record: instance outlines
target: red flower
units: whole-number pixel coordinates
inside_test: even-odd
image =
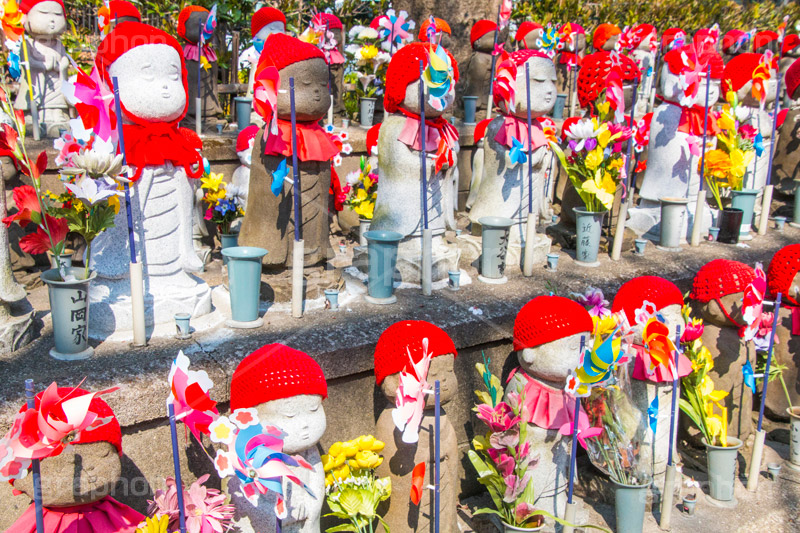
[[[634,171],[635,174],[646,171],[647,165],[647,160],[643,160],[638,163]]]
[[[31,254],[40,254],[52,251],[53,245],[56,246],[64,242],[69,232],[68,224],[65,219],[58,219],[46,214],[48,227],[51,233],[50,238],[42,226],[38,227],[36,232],[24,236],[19,240],[20,248],[25,252]]]
[[[7,217],[3,219],[3,223],[8,227],[14,222],[18,222],[21,227],[25,227],[31,221],[38,224],[41,218],[40,206],[35,189],[29,185],[22,185],[13,189],[13,199],[18,211],[16,214]]]

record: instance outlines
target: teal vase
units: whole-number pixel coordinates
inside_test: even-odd
[[[93,353],[93,348],[88,345],[89,303],[89,286],[96,276],[96,272],[91,272],[87,279],[82,279],[85,273],[85,268],[67,267],[65,273],[76,277],[76,281],[63,281],[57,269],[51,269],[41,273],[40,277],[48,288],[55,346],[49,352],[52,357],[61,360],[79,360],[89,358]]]
[[[703,443],[706,447],[707,453],[707,462],[709,481],[709,496],[714,499],[719,501],[728,502],[734,500],[734,494],[735,476],[739,449],[743,446],[743,442],[739,439],[732,437],[728,437],[726,447],[709,445],[703,438]]]
[[[489,216],[480,218],[478,222],[481,226],[482,247],[481,254],[481,274],[479,278],[482,282],[495,283],[502,283],[508,280],[504,275],[509,236],[509,229],[513,223],[511,218]]]
[[[397,232],[381,230],[372,230],[364,233],[368,244],[368,301],[372,303],[392,303],[396,301],[393,291],[394,271],[396,266],[398,246],[403,235]]]
[[[741,209],[743,213],[739,240],[748,240],[752,239],[750,232],[754,216],[754,210],[757,196],[759,191],[755,189],[744,189],[740,191],[731,191],[731,207],[737,209]]]
[[[579,266],[594,267],[599,266],[598,258],[599,246],[602,233],[602,225],[607,211],[595,212],[588,211],[580,208],[573,208],[576,218],[577,247],[576,262]]]
[[[222,250],[229,248],[238,246],[238,233],[224,234],[220,233],[220,237],[221,247]],[[223,263],[227,265],[228,263],[228,259],[223,253]]]
[[[266,249],[254,247],[242,247],[236,246],[221,250],[223,255],[228,258],[228,272],[232,319],[227,323],[230,327],[243,328],[253,328],[260,327],[263,323],[263,319],[259,318],[259,310],[262,257],[268,253]]]
[[[619,483],[612,479],[614,485],[615,499],[616,533],[641,533],[643,529],[645,510],[648,492],[650,487],[651,482],[644,485],[628,485]]]
[[[249,126],[250,122],[252,107],[252,98],[248,97],[234,97],[235,104],[236,118],[238,131],[241,131]]]

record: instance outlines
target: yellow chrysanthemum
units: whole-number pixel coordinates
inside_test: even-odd
[[[378,48],[373,45],[366,45],[361,48],[360,51],[361,58],[365,60],[370,60],[376,57],[378,53]]]
[[[201,177],[201,187],[208,191],[216,191],[220,189],[221,186],[224,190],[224,183],[223,181],[224,177],[222,173],[215,173],[211,172],[206,176]]]
[[[595,149],[588,153],[585,159],[585,164],[587,168],[593,171],[597,169],[603,162],[604,158],[604,155],[602,147],[598,146]]]

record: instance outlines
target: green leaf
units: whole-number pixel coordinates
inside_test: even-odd
[[[340,525],[331,527],[325,530],[326,533],[349,532],[353,532],[357,533],[359,531],[351,524],[342,524]]]
[[[345,512],[352,516],[357,514],[361,511],[364,501],[363,494],[359,491],[348,488],[344,488],[340,493],[339,501],[342,508]]]

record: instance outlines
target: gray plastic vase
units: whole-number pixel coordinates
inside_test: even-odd
[[[252,98],[248,97],[234,97],[235,104],[236,118],[238,131],[241,131],[250,125],[252,106]]]
[[[511,218],[489,216],[480,218],[478,222],[481,226],[482,245],[481,258],[481,274],[484,278],[493,279],[500,279],[504,276],[509,237],[509,229],[513,222]]]
[[[707,462],[709,481],[709,496],[714,499],[720,501],[730,501],[734,499],[734,495],[735,475],[739,450],[742,447],[743,443],[740,439],[732,437],[728,437],[726,447],[709,445],[703,438],[703,443],[706,447],[707,455]]]
[[[371,230],[364,233],[368,243],[368,293],[370,297],[380,301],[392,297],[394,276],[399,242],[404,237],[400,232],[381,230]]]
[[[743,214],[740,233],[740,240],[750,237],[750,233],[754,215],[754,210],[757,197],[759,190],[753,189],[744,189],[740,191],[731,191],[731,207],[742,210]]]
[[[462,98],[464,110],[464,124],[476,124],[476,116],[477,104],[478,96],[463,96]]]
[[[683,229],[683,222],[686,215],[686,206],[689,199],[677,198],[660,198],[661,207],[660,238],[659,247],[670,250],[679,250],[680,246]]]
[[[84,268],[71,267],[66,269],[66,274],[74,276],[79,279],[72,281],[63,281],[57,269],[52,269],[42,272],[40,276],[43,282],[47,285],[53,326],[54,341],[55,347],[49,351],[51,356],[61,360],[77,360],[89,358],[93,353],[93,349],[88,344],[89,304],[89,288],[91,281],[95,279],[97,273],[91,272],[89,278],[81,279],[85,272]]]
[[[222,250],[222,254],[228,258],[228,272],[232,319],[237,322],[244,323],[256,321],[259,317],[260,286],[261,280],[261,258],[268,253],[266,249],[255,247],[242,247],[236,246]]]
[[[616,533],[641,533],[643,529],[646,502],[651,482],[644,485],[628,485],[619,483],[611,479],[614,485],[615,497]]]
[[[577,264],[584,266],[598,266],[599,262],[597,261],[603,221],[608,211],[594,212],[579,208],[573,208],[576,218],[577,245],[576,260]]]
[[[233,233],[229,234],[220,234],[221,250],[229,248],[238,246],[238,233]],[[228,263],[228,258],[223,253],[223,263],[227,265]]]

